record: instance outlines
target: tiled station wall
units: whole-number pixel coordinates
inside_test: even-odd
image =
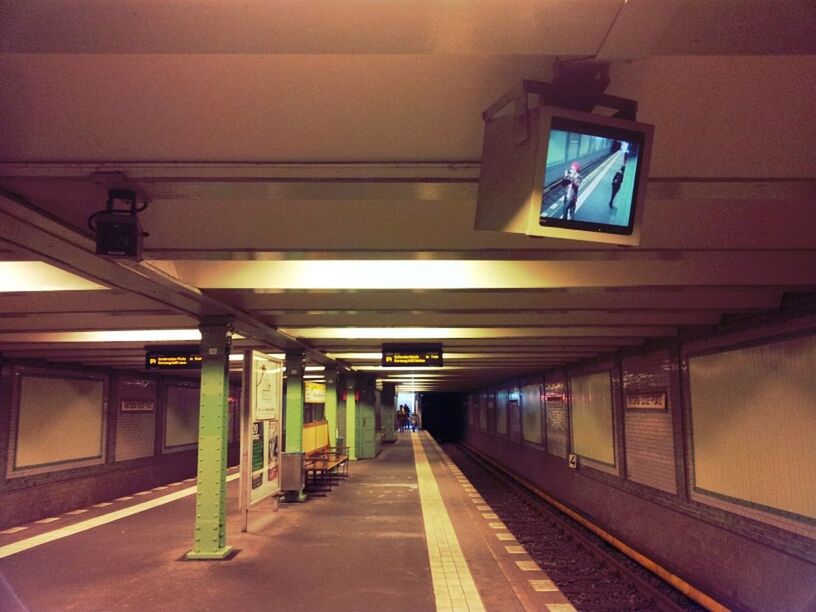
[[[168,447],[168,436],[190,440],[197,434],[197,407],[189,398],[197,397],[198,381],[84,368],[3,361],[0,373],[0,529],[51,516],[96,503],[195,476],[197,458],[196,443]],[[238,461],[238,434],[237,419],[240,388],[230,386],[229,445],[228,457],[230,466]],[[89,381],[103,385],[100,406],[99,395],[82,394]],[[75,451],[58,451],[58,447],[72,448],[71,437],[81,437],[85,442]],[[168,405],[168,399],[182,395],[187,402]],[[73,393],[59,393],[65,390],[77,390]],[[181,388],[182,394],[169,392]],[[168,433],[168,425],[176,430]]]
[[[725,605],[737,609],[816,609],[816,519],[813,510],[816,500],[816,392],[816,326],[816,317],[812,305],[724,325],[706,334],[624,354],[483,389],[468,396],[468,444]],[[570,468],[568,459],[573,450],[570,379],[600,370],[610,374],[615,466],[603,465],[578,455],[576,468]],[[539,384],[543,429],[540,444],[515,441],[496,427],[491,398],[531,384]],[[690,388],[689,359],[700,376],[710,376],[715,390],[732,378],[743,388],[755,377],[775,390],[772,396],[741,395],[739,388],[716,394],[717,404],[704,407],[719,445],[694,448],[693,432],[694,397],[698,398],[698,429],[703,411],[701,395]],[[722,474],[723,487],[746,492],[730,496],[695,486],[694,452],[707,459],[709,473]],[[746,442],[733,434],[734,428],[744,426],[746,409],[775,422],[764,432],[760,420]],[[625,405],[631,396],[664,397],[663,407]],[[697,356],[724,355],[717,373]],[[803,515],[779,509],[784,502],[807,509]],[[711,460],[728,461],[740,453],[740,460],[720,467]],[[758,502],[781,499],[777,508]],[[745,407],[745,397],[764,400]],[[757,482],[761,470],[764,480]]]

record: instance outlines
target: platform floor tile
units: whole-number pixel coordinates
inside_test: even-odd
[[[558,591],[559,589],[552,580],[530,580],[530,583],[533,589],[538,592],[545,592]]]
[[[424,521],[433,586],[438,611],[484,611],[484,607],[458,541],[457,537],[419,436],[412,433],[412,441],[422,510]]]

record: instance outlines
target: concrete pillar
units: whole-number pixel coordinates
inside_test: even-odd
[[[304,406],[304,364],[305,358],[302,352],[286,353],[286,417],[285,428],[286,434],[285,453],[298,453],[303,452],[302,440],[303,436]],[[304,501],[305,495],[301,489],[297,491],[284,491],[285,496],[288,501]]]
[[[396,383],[383,382],[381,394],[381,411],[383,438],[383,442],[396,442],[397,438],[395,426],[396,410]]]
[[[226,479],[228,432],[228,404],[229,388],[228,369],[229,347],[231,339],[231,321],[226,318],[203,319],[199,327],[202,335],[200,353],[203,358],[200,379],[200,402],[195,535],[194,548],[186,554],[186,559],[222,559],[230,554],[232,547],[226,544]]]

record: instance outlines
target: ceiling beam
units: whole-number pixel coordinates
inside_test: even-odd
[[[116,289],[132,292],[197,320],[210,316],[223,316],[231,318],[236,331],[283,350],[302,351],[313,361],[346,369],[347,365],[332,359],[306,343],[280,332],[238,309],[223,303],[188,285],[182,283],[160,272],[133,262],[113,261],[97,256],[94,252],[95,246],[91,240],[36,211],[33,206],[0,191],[0,238],[17,248],[34,255],[39,259],[82,277]]]

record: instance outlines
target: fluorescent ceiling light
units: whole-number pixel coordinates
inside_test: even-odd
[[[49,291],[94,290],[104,290],[108,288],[43,262],[28,261],[20,262],[0,262],[0,292],[26,292]]]
[[[7,342],[159,342],[192,341],[200,342],[201,338],[200,330],[195,329],[172,329],[168,330],[117,330],[95,331],[65,332],[18,332],[0,333],[0,340]]]
[[[239,353],[230,353],[229,360],[232,361],[244,361],[243,351]],[[278,354],[268,353],[267,356],[274,359],[282,361],[286,359],[284,354]],[[238,335],[233,335],[233,338],[238,338]]]
[[[578,336],[588,337],[603,336],[670,336],[676,334],[676,328],[669,326],[635,326],[574,327],[557,326],[517,327],[308,327],[280,329],[285,333],[299,338],[308,339],[429,340],[436,340],[470,338],[509,338],[563,337]]]
[[[344,353],[326,353],[328,357],[333,359],[350,360],[379,360],[383,357],[381,352],[348,352]]]
[[[443,352],[444,361],[453,360],[462,360],[477,359],[481,360],[492,359],[499,359],[518,358],[519,356],[528,357],[549,356],[545,353],[540,355],[534,352],[497,353],[493,352],[475,353],[447,352]],[[381,361],[382,357],[382,352],[347,352],[345,353],[326,353],[330,358],[351,361]]]
[[[589,286],[607,278],[619,284],[621,278],[632,277],[630,263],[621,261],[550,261],[528,260],[411,260],[263,260],[241,261],[191,260],[151,260],[151,265],[187,283],[202,289],[247,289],[259,291],[275,290],[432,289],[495,289],[548,288],[579,285]],[[679,267],[679,263],[667,262],[665,273]]]
[[[466,328],[452,328],[396,327],[346,327],[342,328],[324,327],[309,327],[307,328],[298,328],[280,329],[284,333],[302,338],[323,339],[429,339],[462,337],[461,332]]]
[[[418,367],[387,367],[379,365],[372,365],[370,366],[354,366],[354,371],[375,371],[380,372],[397,371],[406,371],[408,372],[422,370],[420,371],[437,370],[462,370],[471,369],[464,366],[433,366],[417,368]]]
[[[431,373],[427,373],[418,371],[414,373],[398,373],[391,376],[388,378],[395,379],[400,379],[404,378],[409,379],[417,379],[425,377],[431,378],[436,377],[445,377],[446,374],[437,372]]]

